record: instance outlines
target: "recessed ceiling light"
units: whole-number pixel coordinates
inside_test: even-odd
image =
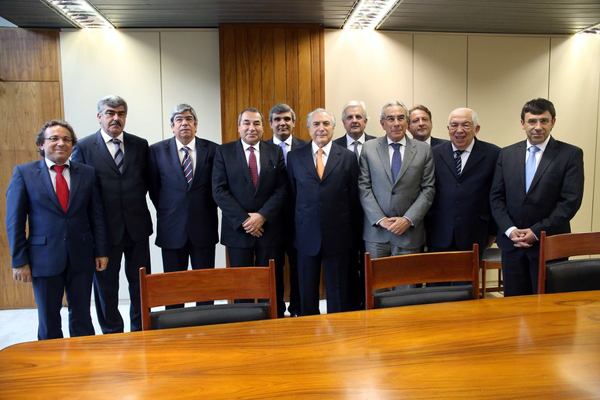
[[[85,0],[39,0],[58,13],[66,18],[75,26],[79,28],[104,29],[115,29],[114,25],[109,21],[93,6]]]
[[[343,28],[348,29],[376,29],[387,17],[391,11],[401,4],[403,0],[359,0],[353,9],[343,25]]]

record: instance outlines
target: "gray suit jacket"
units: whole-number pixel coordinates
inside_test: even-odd
[[[429,145],[411,139],[406,137],[407,144],[404,155],[402,166],[396,182],[392,181],[387,135],[365,143],[360,158],[360,165],[359,186],[361,203],[365,214],[363,237],[365,241],[380,243],[390,242],[394,245],[408,249],[415,249],[421,247],[425,241],[424,217],[432,203],[435,191],[434,185],[435,177],[433,153]],[[402,216],[412,220],[413,226],[400,236],[392,234],[376,223],[383,218]]]

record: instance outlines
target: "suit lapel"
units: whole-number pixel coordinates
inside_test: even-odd
[[[308,173],[316,180],[320,180],[317,173],[314,159],[313,158],[312,145],[312,141],[306,145],[301,148],[301,160]]]
[[[97,153],[102,160],[106,163],[112,171],[120,175],[120,172],[116,165],[114,159],[110,153],[102,136],[100,130],[95,134],[94,144],[94,148]],[[127,162],[126,157],[124,157],[124,166]]]
[[[177,146],[175,136],[165,144],[166,148],[165,153],[169,164],[174,170],[174,174],[180,182],[188,186],[181,164],[178,153]]]
[[[456,179],[458,179],[458,177],[456,169],[456,165],[454,157],[453,149],[451,144],[439,144],[444,147],[440,149],[440,154],[442,159],[444,163]]]
[[[529,190],[528,194],[532,192],[551,163],[558,153],[558,147],[556,142],[552,137],[547,145],[542,157],[538,166]]]
[[[341,160],[341,152],[340,148],[336,145],[332,143],[331,149],[330,150],[330,154],[328,155],[327,162],[324,169],[322,180],[323,182],[327,178],[336,167]],[[315,170],[316,173],[316,167]]]
[[[481,146],[478,142],[476,138],[473,138],[475,142],[467,161],[466,165],[463,167],[462,171],[461,176],[463,176],[473,169],[475,165],[477,165],[484,157],[483,150],[482,152]]]
[[[71,206],[73,199],[77,198],[77,192],[80,186],[81,178],[80,167],[71,162],[70,167],[70,179],[69,196],[69,200],[67,210],[68,211]]]
[[[516,160],[514,160],[516,170],[516,174],[519,180],[519,184],[523,191],[524,194],[525,190],[525,161],[526,147],[527,141],[523,141],[518,144],[516,151]]]
[[[196,156],[194,172],[192,183],[192,186],[194,186],[198,180],[206,163],[207,153],[206,146],[201,142],[199,138],[195,138],[195,142]]]
[[[44,158],[38,163],[38,176],[41,185],[44,189],[47,195],[55,206],[62,212],[64,212],[58,200],[54,187],[53,187],[49,172]]]
[[[414,143],[408,138],[406,138],[406,147],[402,161],[402,165],[395,183],[399,181],[407,170],[409,166],[412,162],[416,154],[416,147]],[[389,152],[388,157],[389,159]],[[391,175],[391,170],[390,173]]]
[[[379,139],[379,143],[377,147],[377,152],[382,165],[381,164],[381,168],[386,172],[386,175],[393,186],[394,183],[391,172],[389,153],[387,141],[387,136],[384,136]]]
[[[249,185],[253,188],[253,183],[250,174],[248,163],[246,159],[245,152],[242,144],[241,139],[238,139],[235,145],[232,150],[233,154],[232,155],[239,168],[246,180]]]

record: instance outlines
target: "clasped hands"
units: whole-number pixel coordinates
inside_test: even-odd
[[[402,235],[405,231],[409,229],[411,225],[411,223],[407,218],[403,217],[387,217],[380,221],[379,225],[386,229],[390,232],[396,235]]]
[[[530,247],[538,240],[532,230],[528,228],[524,229],[520,229],[516,228],[510,233],[509,237],[513,242],[515,247],[526,248]]]
[[[264,231],[263,226],[266,220],[263,216],[258,213],[248,213],[249,217],[243,222],[242,226],[245,232],[255,237],[261,237]]]

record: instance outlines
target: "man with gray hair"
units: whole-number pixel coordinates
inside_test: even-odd
[[[150,196],[157,211],[157,228],[156,245],[161,247],[164,271],[167,272],[187,270],[190,261],[192,269],[215,268],[215,246],[218,241],[218,224],[217,207],[212,197],[211,179],[215,154],[217,145],[210,141],[196,137],[198,119],[195,111],[189,104],[179,104],[171,111],[170,122],[174,137],[162,141],[150,146],[149,162],[150,178]],[[170,307],[183,307],[179,305]]]
[[[327,293],[327,313],[353,310],[349,278],[350,268],[349,253],[360,239],[359,231],[360,221],[353,217],[359,208],[358,193],[358,164],[354,154],[331,142],[335,121],[334,115],[321,107],[308,114],[307,125],[313,142],[289,154],[288,162],[288,176],[295,206],[295,245],[298,251],[298,264],[302,311],[302,315],[319,314],[319,287],[322,263],[324,271]]]
[[[148,142],[144,139],[124,131],[128,109],[126,101],[119,96],[109,95],[99,101],[97,107],[97,116],[100,128],[97,132],[80,140],[74,148],[72,156],[73,161],[89,165],[95,169],[100,189],[102,202],[104,207],[108,234],[108,267],[103,271],[96,271],[94,277],[94,291],[98,321],[104,334],[124,332],[124,321],[118,309],[119,297],[119,277],[123,255],[125,256],[125,273],[129,286],[131,331],[141,330],[141,314],[139,272],[140,267],[150,268],[149,236],[153,233],[152,223],[146,200],[148,189],[148,171],[147,166]]]
[[[434,184],[435,180],[433,155],[430,146],[406,137],[408,122],[408,111],[405,105],[398,101],[390,101],[383,106],[380,116],[380,122],[386,133],[385,136],[365,143],[360,161],[359,189],[362,206],[365,214],[363,235],[366,249],[373,258],[421,252],[425,241],[424,218],[433,200],[435,192]]]
[[[334,143],[346,148],[355,153],[358,159],[362,150],[364,143],[369,140],[375,139],[375,137],[365,133],[365,129],[368,120],[365,102],[360,101],[349,101],[344,105],[342,113],[342,122],[346,131],[345,135],[335,140]]]

